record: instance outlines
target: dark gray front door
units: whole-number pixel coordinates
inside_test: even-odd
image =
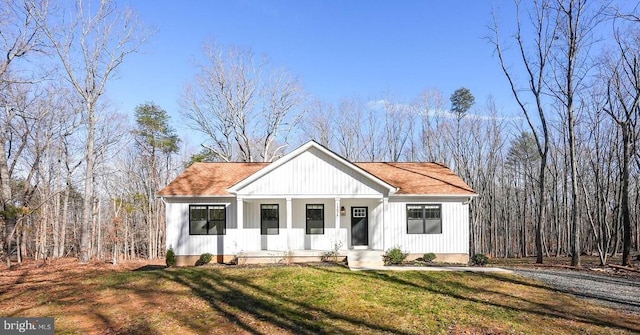
[[[368,245],[368,207],[351,207],[351,242],[352,246],[364,246]]]

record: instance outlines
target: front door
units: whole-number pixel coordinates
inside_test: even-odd
[[[351,210],[352,213],[351,218],[351,242],[352,246],[364,246],[368,245],[368,207],[352,207]]]

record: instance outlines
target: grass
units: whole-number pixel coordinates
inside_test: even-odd
[[[71,272],[56,271],[54,266],[40,271],[3,271],[0,289],[0,316],[53,316],[56,321],[56,333],[137,333],[154,334],[251,333],[255,334],[378,333],[408,334],[443,333],[537,334],[542,333],[566,334],[585,333],[640,333],[640,319],[638,315],[593,304],[550,289],[537,282],[526,280],[516,276],[476,273],[434,272],[353,272],[341,266],[293,266],[270,267],[210,267],[167,269],[141,268],[146,271],[112,270],[102,267],[82,269]]]

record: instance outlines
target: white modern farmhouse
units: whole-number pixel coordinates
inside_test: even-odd
[[[260,262],[316,260],[330,252],[347,257],[347,261],[356,261],[359,250],[383,251],[397,246],[415,258],[429,252],[437,254],[436,261],[466,263],[469,258],[469,203],[476,193],[447,167],[436,163],[352,163],[312,140],[272,163],[194,163],[158,194],[166,203],[167,230],[166,237],[167,248],[174,248],[178,265],[193,265],[201,253],[216,254],[218,262]]]

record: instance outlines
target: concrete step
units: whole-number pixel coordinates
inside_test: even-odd
[[[350,250],[347,255],[347,259],[349,267],[361,267],[382,266],[384,265],[383,256],[384,252],[380,250]]]

